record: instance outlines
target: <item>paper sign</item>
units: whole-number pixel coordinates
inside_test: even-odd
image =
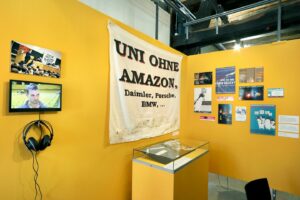
[[[282,88],[268,88],[268,97],[284,97],[284,89]]]
[[[164,166],[164,168],[171,170],[176,169],[188,163],[192,160],[191,158],[183,157],[182,157],[178,159],[173,162],[170,163]]]
[[[213,116],[200,116],[200,120],[213,121],[215,121],[215,117]]]
[[[279,115],[279,123],[295,124],[299,124],[299,116],[282,115]]]
[[[278,129],[280,131],[284,132],[288,132],[299,133],[299,125],[283,124],[279,124]]]
[[[158,152],[157,151],[156,155],[161,155],[167,152],[166,150],[162,150]]]
[[[218,96],[217,99],[217,101],[234,101],[234,97],[232,96]]]
[[[299,138],[299,116],[281,115],[279,115],[279,123],[278,127],[279,133],[278,131],[278,136],[284,137],[295,138]]]
[[[282,132],[278,132],[278,136],[284,137],[295,138],[299,138],[299,134],[295,133],[288,133]]]

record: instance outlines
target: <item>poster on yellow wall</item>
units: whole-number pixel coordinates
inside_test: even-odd
[[[232,124],[232,105],[230,104],[219,104],[218,107],[218,123],[221,124]]]
[[[194,76],[194,85],[205,85],[212,84],[212,80],[213,76],[212,77],[212,72],[203,72],[199,73],[195,73]]]
[[[217,68],[216,71],[216,93],[219,94],[228,94],[235,93],[235,67],[233,66],[231,67]]]
[[[110,107],[109,130],[110,142],[111,144],[138,140],[157,136],[178,131],[180,122],[179,114],[180,104],[180,76],[182,56],[174,54],[159,48],[131,34],[115,24],[109,22],[108,27],[110,35]]]
[[[247,117],[246,118],[247,114],[246,116],[246,110],[247,110],[246,106],[236,106],[235,109],[235,117],[236,121],[246,121]]]
[[[276,120],[276,112],[275,105],[251,105],[250,118],[250,131],[251,133],[269,135],[275,136]]]
[[[264,100],[264,86],[240,86],[239,89],[239,100]]]
[[[16,41],[12,41],[11,46],[11,72],[15,73],[42,76],[50,77],[55,78],[60,78],[61,74],[60,70],[61,70],[61,52],[51,50],[36,46],[28,44],[21,43]]]
[[[250,83],[259,82],[263,82],[264,78],[264,68],[262,67],[257,67],[255,68],[247,68],[239,69],[239,82],[242,83]]]
[[[212,88],[195,88],[194,91],[194,112],[203,113],[211,113],[212,111]]]

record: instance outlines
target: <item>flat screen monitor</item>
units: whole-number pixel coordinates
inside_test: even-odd
[[[18,80],[10,80],[9,108],[9,112],[29,112],[52,111],[61,111],[62,95],[62,85],[60,84],[47,83],[37,82]]]

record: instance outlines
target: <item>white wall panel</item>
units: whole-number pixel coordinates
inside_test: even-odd
[[[154,38],[155,36],[155,4],[150,0],[81,0],[79,1],[99,11],[120,21],[127,25],[132,27]],[[159,9],[159,40],[165,44],[169,45],[170,41],[170,14],[160,8]]]

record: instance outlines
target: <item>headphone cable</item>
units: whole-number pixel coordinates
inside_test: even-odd
[[[35,158],[37,167],[36,172],[37,172],[35,177],[36,179],[35,178],[35,183],[38,188],[41,198],[41,200],[42,200],[42,193],[39,185],[37,181],[39,173],[38,175],[39,167],[39,165],[36,154],[38,153],[36,151]]]
[[[35,187],[35,197],[34,199],[36,200],[39,192],[40,195],[40,200],[42,200],[42,193],[40,187],[38,183],[38,177],[39,165],[36,155],[37,153],[34,154],[32,150],[29,152],[31,152],[33,159],[32,167],[35,173],[34,177]],[[35,162],[36,164],[37,167],[35,169]]]

